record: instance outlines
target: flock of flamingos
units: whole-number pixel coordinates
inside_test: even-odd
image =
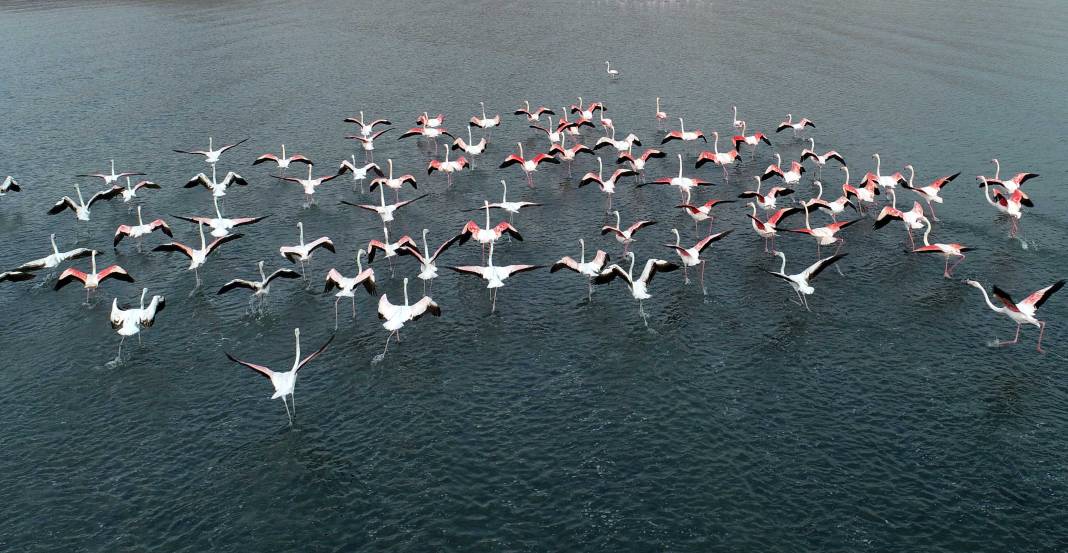
[[[639,312],[645,321],[644,302],[652,298],[650,287],[656,274],[683,269],[686,284],[694,268],[704,290],[706,257],[714,243],[730,235],[732,228],[713,233],[716,212],[743,201],[753,232],[763,241],[764,252],[781,258],[779,269],[765,271],[793,291],[797,303],[806,310],[818,275],[844,258],[842,229],[869,219],[877,229],[893,223],[901,226],[912,252],[944,258],[944,277],[949,278],[971,248],[955,242],[932,242],[936,204],[944,203],[942,192],[960,173],[917,184],[912,166],[884,175],[878,153],[873,155],[875,169],[853,182],[845,158],[833,150],[818,152],[813,138],[802,136],[815,130],[813,121],[788,115],[775,129],[775,136],[801,146],[798,159],[785,163],[780,152],[761,173],[741,178],[737,167],[745,156],[755,160],[759,149],[772,144],[770,135],[754,130],[733,110],[733,128],[723,146],[720,133],[686,128],[682,118],[668,117],[657,97],[654,116],[659,129],[677,120],[679,127],[657,137],[659,144],[646,149],[636,134],[618,132],[603,103],[579,101],[560,112],[523,102],[514,119],[546,139],[544,152],[525,152],[521,142],[498,166],[520,170],[529,189],[536,189],[536,174],[546,164],[564,164],[570,177],[573,164],[596,159],[596,170],[582,174],[578,186],[595,185],[603,194],[609,222],[599,230],[622,244],[622,263],[613,263],[603,249],[587,256],[585,240],[579,240],[579,257],[565,256],[549,265],[551,273],[566,269],[584,277],[591,301],[593,286],[621,282],[638,303]],[[405,206],[427,197],[427,193],[401,200],[402,192],[419,190],[414,174],[395,174],[392,159],[382,166],[373,162],[375,144],[394,129],[390,120],[365,118],[362,113],[345,121],[356,125],[355,139],[363,152],[359,163],[355,154],[328,171],[317,171],[310,158],[282,150],[257,156],[251,164],[273,163],[279,172],[271,177],[300,186],[309,203],[322,185],[349,173],[366,200],[341,202],[381,218],[383,237],[371,240],[357,254],[355,275],[332,267],[324,276],[325,292],[335,293],[335,330],[339,302],[348,297],[355,318],[357,293],[376,294],[374,260],[386,258],[392,276],[396,257],[411,256],[417,265],[411,269],[423,284],[423,297],[411,302],[405,277],[402,301],[391,301],[384,293],[378,300],[377,313],[388,333],[381,359],[401,328],[427,314],[438,316],[442,311],[430,294],[440,259],[449,248],[474,240],[482,247],[483,265],[443,266],[485,281],[495,310],[497,292],[516,275],[544,267],[540,265],[496,263],[494,245],[503,238],[523,240],[514,216],[538,203],[509,200],[506,181],[501,201],[484,201],[480,215],[434,249],[427,243],[428,228],[418,241],[409,236],[391,236],[390,230]],[[235,229],[258,222],[263,217],[226,217],[218,202],[235,186],[246,186],[247,180],[232,170],[220,178],[215,170],[223,155],[245,142],[217,146],[210,138],[207,149],[174,151],[203,157],[210,170],[187,181],[185,188],[203,188],[211,194],[215,210],[206,216],[176,217],[196,225],[194,240],[162,242],[152,250],[184,254],[199,286],[199,270],[222,245],[242,237]],[[444,173],[448,186],[486,156],[493,129],[502,125],[501,115],[488,116],[484,106],[468,120],[464,134],[456,137],[444,128],[446,116],[421,114],[412,128],[398,134],[398,140],[416,138],[436,152],[426,167],[427,174]],[[630,247],[655,221],[627,221],[611,207],[614,193],[651,184],[676,189],[679,200],[671,204],[693,220],[695,237],[685,243],[679,229],[672,229],[674,242],[664,244],[665,258],[650,258],[639,264]],[[113,161],[108,172],[76,176],[97,178],[105,186],[86,197],[77,183],[74,196],[64,196],[47,212],[56,216],[68,210],[80,221],[89,222],[93,205],[110,200],[136,203],[136,219],[116,227],[113,248],[127,238],[141,240],[157,231],[172,238],[172,226],[162,219],[143,220],[141,203],[160,185],[148,180],[131,181],[143,172],[116,172]],[[114,264],[99,269],[96,249],[80,248],[61,251],[53,233],[50,253],[0,274],[0,282],[32,280],[39,271],[63,266],[54,289],[78,282],[90,294],[109,279],[134,281],[124,268]],[[243,292],[262,304],[276,279],[307,279],[306,264],[318,250],[336,251],[329,236],[306,240],[303,223],[298,223],[298,243],[279,247],[279,252],[292,266],[266,273],[260,260],[258,278],[229,280],[217,293]],[[1037,318],[1038,308],[1065,284],[1062,279],[1017,301],[995,285],[990,297],[982,283],[963,280],[980,291],[989,308],[1017,323],[1015,339],[997,345],[1017,344],[1023,324],[1039,327],[1037,347],[1041,353],[1045,322]],[[1008,219],[1013,237],[1025,208],[1033,205],[1022,185],[1039,175],[1024,171],[1002,180],[997,159],[995,175],[976,178],[989,205]],[[113,298],[109,319],[122,341],[154,323],[165,305],[164,297],[142,291],[138,306],[122,306]],[[296,352],[292,366],[286,372],[227,356],[270,380],[275,391],[271,399],[282,398],[292,425],[290,406],[298,371],[326,349],[333,337],[311,354],[301,358],[299,329],[294,329]],[[787,258],[775,243],[786,232],[815,241],[818,260],[805,268],[787,271]],[[697,176],[706,164],[719,165],[724,182],[740,179],[752,188],[720,199],[696,200],[712,181]],[[663,144],[697,142],[713,147],[697,154],[689,172],[681,151],[668,158],[671,175],[645,179],[651,160],[669,156]],[[841,185],[824,185],[822,173],[836,166],[842,175]],[[22,190],[15,178],[7,177],[0,186],[0,195]],[[915,195],[912,204],[898,207],[898,190]],[[285,175],[297,163],[307,166],[299,177]],[[507,214],[507,219],[493,224],[493,210]],[[606,71],[611,79],[619,75],[606,61]],[[88,256],[88,266],[71,262]],[[438,139],[449,140],[438,153]],[[604,154],[614,165],[605,170]],[[803,185],[807,172],[817,176]],[[923,231],[918,245],[914,231]],[[810,194],[800,201],[802,188]]]

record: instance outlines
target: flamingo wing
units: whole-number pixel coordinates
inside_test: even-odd
[[[1021,305],[1029,305],[1036,310],[1044,304],[1050,297],[1064,286],[1066,281],[1062,279],[1051,285],[1035,292],[1030,295],[1021,302]]]
[[[814,279],[826,268],[835,263],[848,254],[838,254],[819,260],[802,272],[803,278],[810,281]]]
[[[322,354],[324,350],[328,347],[335,337],[335,335],[331,335],[331,336],[319,349],[307,356],[299,362],[294,369],[294,373],[298,371],[317,357]]]
[[[225,354],[230,360],[253,370],[265,377],[269,379],[273,376],[273,371],[267,367],[260,365],[240,360],[231,355],[230,353],[226,352]]]

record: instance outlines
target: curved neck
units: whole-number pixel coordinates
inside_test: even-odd
[[[632,251],[630,254],[630,263],[628,271],[628,276],[629,276],[632,281],[633,279],[633,272],[636,260],[636,258]]]
[[[218,199],[217,197],[213,195],[213,202],[216,214],[218,218],[222,218],[221,216],[221,212],[218,203]]]
[[[779,252],[779,257],[781,258],[781,262],[780,273],[785,274],[786,259],[785,254]]]
[[[913,187],[914,176],[914,172],[915,174],[914,168],[910,165],[908,168],[910,172],[909,183],[909,187]]]
[[[684,122],[682,118],[679,118],[680,126],[680,133],[684,133],[685,131],[684,126]]]
[[[889,191],[891,195],[892,199],[892,207],[897,210],[896,205],[896,193],[895,188],[890,188]]]
[[[524,158],[524,153],[523,148],[521,143],[517,143],[517,144],[519,151],[519,156],[520,158]]]
[[[680,248],[681,244],[681,239],[678,230],[673,228],[672,230],[676,237],[676,241],[675,246]]]
[[[776,158],[776,166],[781,168],[782,161],[781,159],[781,155],[778,153],[775,154]]]
[[[598,173],[598,177],[602,179],[603,181],[603,173],[602,175],[603,167],[602,160],[599,156],[598,159],[598,168],[599,166]]]
[[[719,136],[718,132],[714,131],[713,133],[714,139],[714,151],[718,157],[719,154],[718,147]]]
[[[995,173],[994,180],[999,180],[1000,174],[1000,164],[999,160],[995,158],[993,161],[996,167],[996,171]]]
[[[1002,312],[1003,308],[997,306],[992,303],[984,287],[977,285],[973,286],[979,289],[983,296],[985,301],[989,308],[996,312]]]
[[[929,238],[932,228],[932,224],[929,219],[925,219],[926,225],[927,227],[923,235],[923,241],[925,246],[930,246]]]
[[[843,167],[843,170],[845,174],[845,182],[842,184],[849,184],[849,172],[848,167]]]
[[[879,155],[875,153],[876,164],[877,162],[876,171],[876,175],[881,177],[881,159]]]
[[[384,198],[384,184],[379,183],[380,195],[380,201],[383,208],[387,206],[386,205]]]
[[[996,204],[991,195],[990,190],[991,186],[988,181],[984,179],[983,186],[984,190],[984,194],[989,204],[994,205]]]
[[[813,183],[817,186],[818,190],[818,194],[816,198],[817,199],[822,199],[823,191],[822,181],[816,181]]]

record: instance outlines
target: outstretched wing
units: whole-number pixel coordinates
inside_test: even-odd
[[[331,337],[317,350],[300,361],[298,365],[294,368],[294,372],[298,371],[304,366],[317,357],[327,348],[334,339],[336,335],[331,335]]]

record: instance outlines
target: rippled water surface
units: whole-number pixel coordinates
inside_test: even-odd
[[[292,359],[292,327],[300,326],[306,352],[333,333],[332,295],[321,293],[322,276],[332,265],[351,275],[355,251],[382,233],[374,216],[337,204],[361,199],[346,176],[324,186],[306,210],[298,187],[277,182],[251,160],[284,142],[326,170],[355,151],[344,118],[363,111],[407,128],[422,111],[447,114],[446,128],[459,132],[481,102],[505,117],[484,158],[447,190],[442,175],[426,176],[429,143],[381,138],[376,160],[391,158],[431,196],[404,209],[393,229],[439,243],[475,214],[460,211],[498,197],[501,177],[514,197],[542,203],[514,221],[526,240],[499,243],[498,262],[546,264],[577,251],[578,237],[620,259],[620,244],[599,234],[603,196],[593,187],[578,188],[563,165],[543,167],[528,190],[518,170],[495,168],[520,140],[529,153],[548,146],[512,112],[522,99],[557,109],[581,97],[605,102],[618,130],[658,144],[653,98],[694,129],[729,131],[732,103],[755,128],[771,130],[787,111],[815,119],[817,149],[837,148],[859,177],[879,151],[890,173],[911,162],[922,180],[962,171],[947,191],[934,237],[976,246],[957,273],[1023,296],[1068,274],[1064,138],[1068,10],[1062,2],[565,2],[8,2],[0,4],[1,175],[14,174],[25,190],[0,198],[0,269],[46,254],[51,231],[63,247],[91,246],[127,268],[137,283],[107,282],[88,307],[76,286],[55,293],[48,278],[0,286],[3,321],[0,548],[5,551],[1051,551],[1068,549],[1067,292],[1043,306],[1048,354],[1036,354],[1032,327],[1014,348],[990,348],[993,338],[1010,339],[1014,325],[985,307],[977,291],[941,277],[941,260],[909,256],[898,224],[873,232],[870,219],[847,230],[842,270],[820,275],[810,314],[791,302],[790,290],[760,269],[775,268],[738,205],[727,206],[715,227],[737,229],[710,254],[707,296],[676,272],[656,277],[646,328],[622,285],[601,286],[587,305],[583,278],[544,271],[520,275],[500,292],[495,315],[481,282],[443,270],[433,289],[444,315],[410,324],[382,363],[370,363],[386,338],[369,297],[359,296],[355,323],[342,302],[341,327],[327,352],[301,373],[293,428],[266,381],[225,359],[224,351],[283,369]],[[138,253],[133,240],[111,249],[112,229],[134,217],[120,201],[96,205],[89,224],[44,211],[76,182],[72,175],[104,169],[109,158],[164,185],[142,196],[146,216],[170,218],[177,240],[197,241],[193,227],[170,217],[210,213],[209,194],[179,187],[206,164],[170,150],[203,146],[210,134],[219,143],[251,138],[219,163],[251,181],[225,196],[228,215],[271,215],[207,262],[200,290],[178,254]],[[286,264],[276,248],[295,241],[298,220],[312,237],[331,235],[338,253],[318,252],[308,267],[310,281],[275,284],[266,316],[252,315],[243,294],[215,295],[224,281]],[[634,246],[639,258],[670,255],[671,227],[696,238],[671,189],[634,186],[628,177],[615,198],[624,220],[655,219]],[[991,157],[999,157],[1009,174],[1026,169],[1042,175],[1026,185],[1036,205],[1022,219],[1020,241],[985,202],[972,177],[992,173]],[[156,324],[115,363],[117,337],[106,322],[111,297],[133,303],[142,285],[168,298]],[[774,158],[768,147],[733,171],[728,185],[714,166],[692,170],[694,148],[676,143],[647,170],[651,178],[675,173],[674,153],[686,153],[689,173],[716,181],[698,199],[733,197]],[[418,268],[405,257],[391,280],[385,260],[376,260],[380,291],[395,299]],[[816,260],[812,242],[791,235],[779,240],[793,267]],[[479,248],[470,244],[445,253],[441,264],[479,263]],[[773,136],[774,150],[795,159],[803,143],[784,133]],[[605,78],[605,58],[624,72],[617,82]],[[822,179],[836,187],[841,173],[829,166]],[[597,168],[590,157],[575,164],[576,174]],[[798,194],[813,193],[808,174]]]

